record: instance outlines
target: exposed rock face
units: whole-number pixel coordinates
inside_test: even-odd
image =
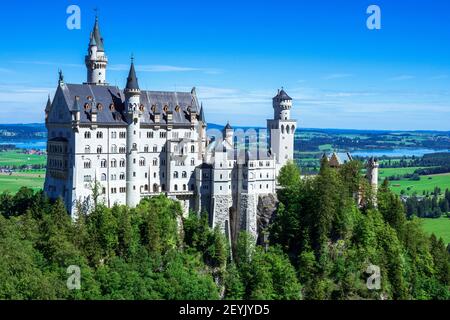
[[[240,194],[240,230],[244,230],[251,234],[256,240],[257,237],[257,199],[257,195],[251,194]]]
[[[262,245],[264,241],[263,232],[267,230],[268,226],[275,214],[277,206],[278,201],[275,194],[268,194],[266,195],[259,196],[257,207],[257,232],[258,236],[257,243]]]

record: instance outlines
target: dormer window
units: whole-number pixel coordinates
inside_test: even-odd
[[[84,110],[89,110],[90,108],[90,104],[89,103],[85,103],[84,108]]]
[[[111,103],[109,107],[110,111],[114,111],[115,109],[115,107],[113,103]]]
[[[139,106],[139,109],[142,113],[144,110],[144,105],[142,104]]]
[[[87,100],[92,101],[93,97],[92,99],[92,96],[87,96]]]
[[[154,114],[156,111],[156,105],[153,104],[151,108],[151,110]]]
[[[100,103],[97,104],[97,109],[100,111],[102,111],[103,107],[104,106]]]
[[[178,105],[176,105],[175,110],[177,112],[181,111],[180,110],[180,106]]]
[[[163,109],[165,113],[166,112],[168,111],[168,107],[166,104]]]

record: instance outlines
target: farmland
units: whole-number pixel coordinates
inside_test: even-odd
[[[46,163],[46,155],[30,154],[26,154],[19,150],[9,150],[0,152],[0,168],[15,168],[10,172],[0,172],[0,193],[6,191],[14,193],[23,186],[31,188],[34,190],[42,189],[44,182],[45,174],[45,170],[43,167]],[[37,167],[37,169],[33,169],[33,167]]]
[[[43,188],[45,174],[30,174],[24,175],[14,173],[10,175],[0,174],[0,193],[7,191],[11,193],[15,193],[23,186],[29,187],[34,190],[38,190]]]
[[[450,244],[450,218],[444,217],[440,217],[442,218],[435,219],[427,218],[421,219],[422,223],[422,226],[425,231],[426,232],[430,234],[434,233],[438,238],[441,236],[446,244]]]
[[[398,194],[399,194],[403,189],[406,195],[413,195],[413,193],[417,193],[419,195],[423,194],[424,190],[426,193],[427,191],[432,192],[436,186],[437,187],[445,191],[447,188],[450,189],[450,173],[445,173],[447,174],[443,174],[420,176],[420,181],[412,181],[407,179],[395,181],[391,181],[390,186],[392,190]]]

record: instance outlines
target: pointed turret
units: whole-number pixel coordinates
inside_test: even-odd
[[[52,104],[50,96],[50,94],[48,95],[48,99],[47,101],[45,111],[46,113],[49,112]]]
[[[206,120],[204,114],[203,105],[201,102],[199,117],[199,121],[203,121],[201,122],[206,123]]]
[[[140,91],[134,65],[134,59],[132,58],[131,64],[128,77],[127,76],[127,81],[126,88],[125,86],[126,91]]]
[[[96,46],[97,46],[95,39],[95,38],[92,32],[91,31],[90,38],[89,47]]]
[[[85,57],[85,64],[87,68],[87,79],[86,84],[95,85],[107,85],[106,80],[106,69],[108,62],[107,56],[105,55],[103,42],[103,38],[101,37],[98,22],[98,18],[96,15],[96,18],[93,30],[90,34],[88,49],[88,53]]]

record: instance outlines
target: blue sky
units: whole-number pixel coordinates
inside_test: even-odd
[[[12,1],[1,4],[0,23],[2,39],[0,46],[0,123],[43,122],[43,111],[48,93],[53,94],[56,87],[58,68],[63,68],[66,82],[80,83],[86,80],[84,57],[95,14],[93,9],[98,6],[101,31],[109,60],[108,80],[112,85],[124,86],[131,53],[134,53],[140,85],[148,90],[189,90],[195,85],[200,100],[204,103],[208,122],[224,123],[228,120],[235,125],[265,125],[265,119],[272,115],[271,99],[281,85],[294,99],[293,115],[302,127],[374,129],[423,129],[450,130],[450,1],[402,0],[388,1],[384,0],[244,1],[129,1],[125,2],[60,0],[27,3]],[[366,9],[372,3],[381,7],[382,30],[368,30],[366,26]],[[71,3],[81,7],[81,30],[66,29],[66,9]]]

